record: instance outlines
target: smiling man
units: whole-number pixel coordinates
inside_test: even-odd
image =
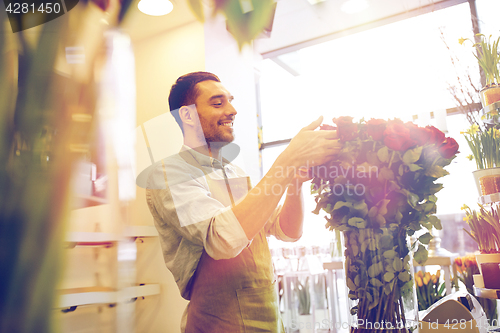
[[[284,241],[295,241],[301,237],[303,221],[302,183],[310,179],[306,167],[322,164],[332,159],[340,148],[335,131],[314,131],[321,124],[321,118],[302,129],[293,139],[259,183],[251,189],[249,179],[243,170],[221,157],[221,148],[235,140],[233,126],[237,112],[231,103],[234,98],[213,73],[196,72],[181,76],[171,88],[169,99],[170,108],[183,133],[184,144],[179,154],[157,162],[148,180],[147,201],[159,233],[166,266],[172,272],[182,296],[190,302],[184,313],[181,328],[182,332],[285,332],[279,315],[274,274],[266,236],[273,235]],[[286,198],[282,207],[277,204],[286,192]]]

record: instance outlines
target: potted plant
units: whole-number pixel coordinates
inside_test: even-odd
[[[487,195],[500,192],[500,131],[494,127],[486,128],[481,128],[477,125],[473,124],[467,131],[462,132],[472,152],[468,157],[469,160],[473,160],[476,162],[477,170],[472,173],[474,177],[479,195]]]
[[[433,237],[429,232],[422,233],[413,244],[408,244],[409,236],[422,229],[441,229],[440,221],[434,214],[436,210],[436,194],[442,187],[436,180],[449,173],[443,168],[454,159],[459,147],[454,139],[445,137],[444,133],[431,126],[424,128],[397,119],[389,120],[373,119],[354,123],[351,117],[341,117],[333,120],[336,125],[342,147],[337,160],[326,165],[312,168],[313,176],[312,188],[317,205],[314,213],[318,214],[322,210],[326,211],[327,229],[342,231],[344,235],[346,284],[348,288],[351,332],[369,331],[408,332],[416,328],[418,321],[417,301],[412,268],[412,253],[417,262],[422,263],[427,260],[427,251],[425,247]]]
[[[479,268],[474,255],[466,255],[468,256],[455,258],[453,265],[453,284],[458,292],[459,286],[458,280],[464,285],[468,293],[474,295],[474,286],[476,285],[474,277],[479,274]],[[481,305],[490,323],[498,318],[496,300],[474,296]]]
[[[498,45],[500,41],[500,37],[495,40],[491,41],[491,35],[487,38],[482,34],[476,34],[476,36],[480,37],[480,42],[472,44],[478,53],[474,55],[478,61],[479,65],[483,71],[485,76],[485,85],[480,92],[482,105],[485,107],[494,103],[500,101],[500,75],[499,68],[500,56],[498,53]],[[472,42],[469,38],[462,38],[458,40],[461,45],[468,40]]]
[[[479,271],[483,278],[485,287],[492,289],[500,289],[500,284],[498,279],[500,259],[500,228],[499,207],[494,204],[487,208],[479,203],[479,212],[471,209],[465,204],[462,208],[466,214],[464,219],[470,227],[470,231],[465,230],[469,235],[478,245],[480,254],[476,254],[476,259],[479,266]]]

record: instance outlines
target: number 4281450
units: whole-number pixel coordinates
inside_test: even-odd
[[[34,3],[9,3],[6,8],[6,12],[14,14],[19,14],[36,13],[36,12],[49,14],[52,13],[59,13],[61,10],[61,5],[58,3],[52,3],[42,3],[36,7]]]

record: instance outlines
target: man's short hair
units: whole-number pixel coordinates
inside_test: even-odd
[[[194,105],[200,91],[195,87],[197,83],[209,80],[220,82],[220,79],[215,74],[200,71],[186,74],[178,78],[175,83],[171,88],[168,100],[171,113],[183,132],[182,122],[179,116],[179,109],[183,106]]]

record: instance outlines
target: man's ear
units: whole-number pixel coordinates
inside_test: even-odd
[[[197,125],[197,112],[194,104],[189,106],[182,106],[179,110],[179,116],[183,123],[189,126],[193,126]]]

